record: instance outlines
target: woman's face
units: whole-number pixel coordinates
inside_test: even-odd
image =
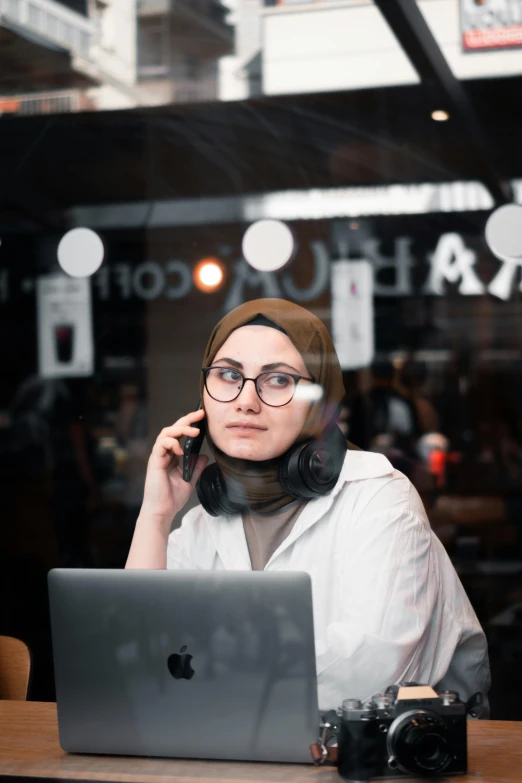
[[[270,407],[260,400],[253,382],[246,382],[239,396],[231,402],[219,402],[210,397],[205,388],[204,399],[208,429],[215,445],[230,457],[256,461],[263,461],[281,456],[296,440],[301,432],[311,404],[308,400],[293,399],[287,405],[280,407]],[[255,378],[269,367],[270,371],[279,371],[310,377],[301,355],[287,336],[274,328],[258,325],[248,325],[235,330],[219,350],[212,364],[237,369],[246,377]]]

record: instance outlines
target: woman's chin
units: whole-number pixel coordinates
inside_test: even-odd
[[[267,455],[258,447],[256,448],[253,444],[242,443],[238,444],[231,444],[225,449],[223,449],[231,458],[241,459],[255,461],[262,461],[271,458],[271,455]]]
[[[250,437],[235,437],[227,432],[223,438],[223,433],[210,434],[216,446],[229,457],[237,459],[256,461],[264,461],[274,459],[282,455],[289,447],[290,443],[282,443],[279,448],[273,443],[273,435],[270,440],[256,436]]]
[[[264,443],[264,447],[257,443],[243,439],[229,439],[218,447],[230,457],[238,459],[256,461],[263,461],[274,457],[273,449],[269,448]]]

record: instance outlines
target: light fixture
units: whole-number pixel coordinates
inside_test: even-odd
[[[450,116],[448,112],[444,110],[440,109],[438,110],[434,110],[431,114],[431,118],[435,121],[439,122],[443,122],[449,120]]]
[[[517,204],[505,204],[493,211],[487,221],[485,229],[485,237],[490,250],[497,256],[501,258],[511,258],[518,261],[522,258],[522,206]]]
[[[290,228],[282,221],[270,219],[265,219],[253,223],[245,232],[242,243],[242,249],[245,260],[254,268],[259,271],[268,272],[274,271],[284,266],[291,259],[294,249],[294,239]]]
[[[76,228],[69,231],[62,237],[57,249],[58,261],[63,270],[71,277],[82,278],[91,276],[100,268],[104,258],[104,248],[102,240],[97,233],[88,228]]]
[[[221,287],[225,277],[223,267],[219,260],[215,258],[204,258],[195,267],[193,275],[195,285],[201,292],[210,293],[216,291]]]

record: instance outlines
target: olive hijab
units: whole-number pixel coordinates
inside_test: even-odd
[[[311,376],[323,389],[322,399],[312,403],[300,434],[295,443],[311,438],[321,438],[326,428],[334,422],[345,392],[340,365],[330,335],[321,320],[303,307],[282,299],[265,298],[248,302],[237,307],[221,319],[214,329],[208,341],[203,360],[203,367],[211,366],[220,349],[233,331],[243,326],[258,324],[278,329],[288,336],[301,355]],[[236,459],[225,454],[213,443],[207,430],[207,438],[216,462],[222,473],[231,499],[259,513],[272,514],[294,502],[295,498],[286,494],[279,482],[279,466],[281,457],[263,461]],[[203,400],[204,380],[202,372],[201,387],[201,399]]]

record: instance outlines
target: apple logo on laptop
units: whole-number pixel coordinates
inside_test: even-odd
[[[189,680],[194,676],[195,672],[191,665],[192,655],[186,653],[187,646],[183,646],[180,650],[180,654],[171,654],[168,659],[167,663],[170,674],[176,679],[185,679]]]

